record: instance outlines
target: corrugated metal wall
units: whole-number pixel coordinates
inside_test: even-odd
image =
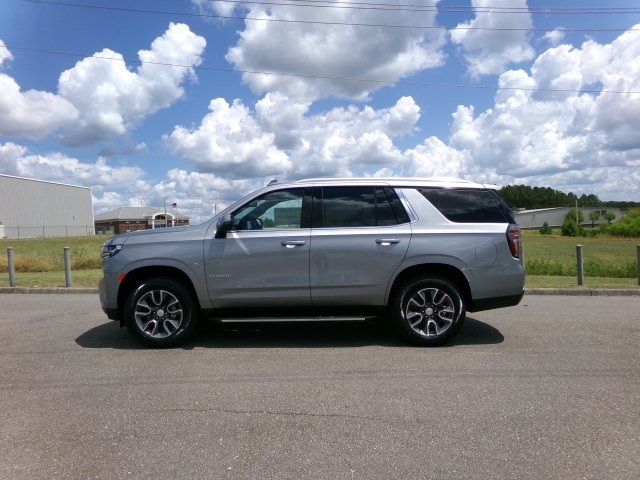
[[[518,225],[522,228],[540,228],[546,221],[550,227],[560,227],[564,222],[566,215],[573,209],[570,207],[563,207],[554,209],[534,211],[516,212],[514,216]],[[622,216],[620,209],[615,208],[597,207],[579,207],[583,214],[583,225],[591,225],[592,221],[589,218],[589,214],[594,211],[598,210],[602,212],[607,211],[615,213],[616,216],[615,221],[621,220]],[[607,223],[605,219],[602,217],[593,223],[596,225]]]
[[[15,177],[0,175],[0,221],[4,226],[4,236],[10,238],[21,238],[49,236],[82,236],[94,234],[94,228],[91,189],[82,187],[71,186]]]

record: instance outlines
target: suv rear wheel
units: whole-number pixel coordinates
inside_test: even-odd
[[[403,337],[412,343],[424,346],[436,346],[445,342],[455,335],[462,325],[465,317],[465,308],[464,301],[456,285],[444,277],[426,275],[413,278],[403,285],[394,297],[390,305],[392,321]]]
[[[169,347],[181,344],[188,340],[195,330],[199,320],[199,310],[191,292],[172,278],[151,278],[140,283],[128,297],[124,307],[124,313],[127,326],[133,335],[146,344],[155,347]]]

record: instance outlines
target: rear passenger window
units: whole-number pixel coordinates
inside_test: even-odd
[[[389,189],[378,187],[323,187],[322,192],[322,227],[364,227],[394,225],[408,221],[407,215],[394,192]],[[399,220],[397,210],[401,208],[403,214]],[[398,201],[398,205],[393,205],[394,201]]]
[[[420,193],[431,203],[449,220],[453,222],[466,223],[510,223],[503,212],[499,197],[489,190],[465,189],[425,188],[419,188]]]

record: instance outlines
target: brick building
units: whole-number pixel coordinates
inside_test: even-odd
[[[189,218],[174,212],[167,211],[165,216],[165,212],[163,208],[149,207],[121,207],[121,208],[95,215],[95,230],[96,234],[118,234],[140,230],[149,229],[170,227],[175,226],[189,225]]]

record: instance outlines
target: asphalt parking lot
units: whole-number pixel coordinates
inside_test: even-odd
[[[106,320],[94,295],[1,295],[0,304],[0,479],[124,478],[174,479],[217,478],[381,478],[548,478],[640,479],[640,297],[569,297],[527,296],[519,307],[471,314],[458,339],[449,346],[435,349],[414,348],[399,343],[384,324],[307,324],[291,326],[207,326],[187,348],[159,351],[139,348],[117,324]]]

